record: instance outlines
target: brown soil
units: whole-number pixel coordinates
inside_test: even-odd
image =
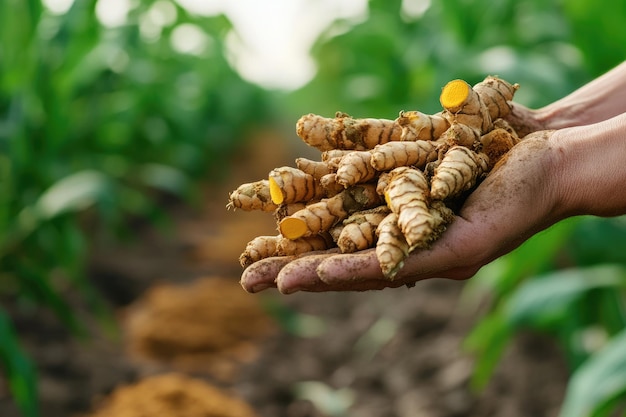
[[[133,417],[174,416],[197,417],[255,417],[256,415],[246,403],[198,379],[191,378],[184,375],[170,373],[146,378],[134,384],[118,387],[91,417]]]
[[[273,323],[255,299],[243,291],[235,280],[215,277],[202,277],[186,285],[164,284],[155,285],[127,309],[123,323],[129,352],[136,360],[147,360],[156,365],[161,365],[189,372],[205,372],[225,380],[231,380],[240,364],[255,359],[259,344],[274,328]]]
[[[228,183],[208,189],[203,206],[173,210],[173,227],[166,233],[150,229],[139,232],[139,245],[99,247],[92,257],[90,278],[114,311],[118,334],[99,323],[92,323],[92,335],[84,341],[69,334],[49,312],[29,309],[9,301],[4,307],[13,314],[24,345],[38,367],[42,417],[141,417],[146,416],[191,417],[202,416],[315,417],[355,416],[360,417],[465,417],[556,417],[568,377],[563,358],[550,339],[526,333],[514,339],[485,391],[475,393],[470,386],[472,360],[461,347],[476,318],[475,307],[462,301],[463,282],[431,280],[418,283],[414,288],[359,293],[295,294],[283,297],[272,291],[249,295],[237,283],[241,269],[237,260],[247,241],[256,235],[276,233],[274,220],[266,214],[225,211],[227,192],[242,183],[264,177],[268,167],[294,164],[290,152],[278,156],[275,149],[285,149],[282,143],[259,141],[259,147],[241,158]],[[6,386],[0,385],[0,416],[19,417]],[[83,308],[78,311],[89,322],[93,321]]]

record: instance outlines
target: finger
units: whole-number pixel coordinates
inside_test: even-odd
[[[240,283],[247,292],[254,293],[276,286],[275,281],[276,278],[282,268],[296,257],[290,256],[282,256],[280,257],[271,257],[260,260],[247,267],[243,272],[240,281]]]
[[[437,276],[431,271],[428,276],[423,270],[426,265],[421,263],[417,253],[413,253],[407,260],[404,266],[393,279],[383,275],[378,261],[373,251],[366,251],[366,252],[355,254],[338,255],[321,262],[317,269],[317,274],[322,282],[326,283],[329,287],[335,287],[345,285],[355,288],[362,287],[368,289],[373,289],[400,286],[433,276]]]
[[[317,275],[316,269],[320,262],[338,253],[338,249],[334,249],[322,253],[312,254],[295,259],[281,269],[278,273],[276,279],[276,285],[279,291],[284,294],[289,294],[298,291],[327,291],[327,285],[322,282]]]
[[[337,255],[322,261],[317,267],[316,273],[321,281],[329,285],[335,285],[345,282],[350,282],[354,284],[365,281],[385,279],[382,272],[374,250],[371,249],[355,253]]]
[[[331,255],[325,254],[319,255],[311,255],[294,260],[283,268],[279,273],[276,279],[276,284],[279,291],[284,294],[290,294],[297,291],[307,290],[310,291],[325,291],[327,286],[320,280],[315,271],[318,264]]]
[[[373,285],[372,281],[382,281],[387,286],[397,286],[396,283],[411,283],[419,280],[436,277],[443,278],[460,278],[474,271],[472,252],[478,248],[473,237],[477,226],[458,216],[442,237],[429,249],[417,249],[405,260],[404,265],[392,280],[384,276],[380,267],[374,249],[352,254],[338,255],[321,262],[317,269],[317,273],[322,281],[330,285],[336,285],[342,282],[350,282],[354,285],[367,282],[369,286]]]
[[[307,256],[292,261],[281,270],[277,279],[277,287],[282,294],[290,294],[298,291],[311,292],[346,291],[355,291],[378,290],[390,287],[397,287],[405,285],[405,281],[375,280],[336,280],[328,283],[321,280],[316,271],[317,268],[320,264],[338,256],[343,258],[345,256],[329,253]]]
[[[314,292],[341,291],[356,291],[379,290],[386,288],[404,286],[407,282],[403,280],[389,280],[383,277],[373,250],[360,252],[355,254],[339,254],[337,249],[323,254],[306,256],[292,261],[281,270],[276,281],[280,293],[289,294],[297,291]],[[357,270],[351,279],[334,279],[322,280],[318,273],[320,266],[328,262],[336,268],[342,268],[346,265],[356,265]],[[360,275],[358,269],[361,265],[364,268],[373,268],[374,271]],[[362,262],[352,262],[356,258],[362,259]],[[374,279],[369,279],[368,276],[374,276]]]

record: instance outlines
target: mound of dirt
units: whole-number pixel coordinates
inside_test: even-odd
[[[205,277],[186,284],[162,284],[154,286],[128,308],[124,324],[130,352],[136,358],[170,366],[180,370],[207,372],[223,380],[231,378],[237,364],[254,359],[258,342],[273,331],[275,325],[260,305],[258,298],[244,292],[236,280],[216,277]]]
[[[88,417],[154,417],[158,416],[177,417],[257,417],[248,405],[237,398],[201,380],[174,373],[169,373],[146,378],[134,384],[121,386],[114,390],[103,402],[100,408]]]

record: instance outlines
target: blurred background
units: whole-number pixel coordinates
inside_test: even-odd
[[[419,416],[606,416],[626,413],[626,219],[573,218],[559,224],[484,268],[468,283],[433,280],[412,288],[360,294],[246,295],[237,282],[241,271],[237,258],[252,236],[275,233],[272,218],[225,210],[229,192],[240,184],[261,179],[275,166],[292,165],[296,156],[316,155],[295,137],[295,121],[305,112],[331,116],[339,109],[356,117],[395,118],[400,110],[438,111],[438,92],[447,81],[460,77],[473,84],[492,73],[521,86],[514,100],[533,108],[548,104],[616,66],[626,57],[626,3],[620,0],[599,3],[582,0],[369,0],[237,0],[0,0],[0,300],[0,415],[5,416]]]

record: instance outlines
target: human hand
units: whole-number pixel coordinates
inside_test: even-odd
[[[413,251],[393,281],[383,277],[374,249],[351,254],[339,254],[336,250],[297,257],[277,257],[264,259],[248,267],[242,275],[241,284],[247,291],[254,292],[276,286],[283,294],[298,291],[358,291],[410,285],[420,280],[433,277],[463,279],[473,276],[483,265],[513,249],[534,234],[563,218],[565,211],[559,210],[559,194],[556,189],[558,182],[550,179],[559,177],[556,171],[558,155],[552,142],[553,132],[541,131],[530,135],[512,149],[508,155],[469,197],[452,223],[430,249]]]
[[[410,285],[419,280],[434,277],[465,279],[470,277],[488,262],[512,250],[531,236],[565,217],[581,214],[612,216],[626,213],[626,193],[621,191],[626,180],[626,143],[623,138],[626,127],[626,102],[615,92],[626,87],[626,62],[560,100],[536,111],[514,102],[507,120],[523,138],[469,197],[446,232],[428,249],[416,251],[410,255],[401,271],[391,281],[383,276],[373,249],[351,254],[338,254],[338,249],[299,257],[277,257],[261,260],[247,268],[242,275],[241,284],[247,291],[256,292],[275,286],[283,293],[298,291],[368,290]]]

